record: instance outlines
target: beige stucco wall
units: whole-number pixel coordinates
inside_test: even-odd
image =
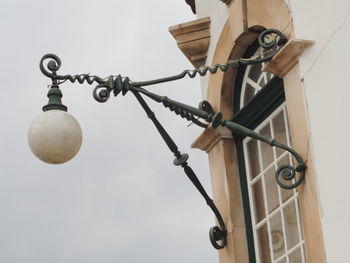
[[[211,39],[207,55],[206,65],[211,65],[216,46],[222,30],[228,17],[228,10],[227,6],[223,3],[219,1],[207,0],[196,0],[196,10],[198,18],[210,17],[211,23],[210,31]],[[207,96],[208,76],[203,76],[205,77],[201,77],[202,97],[205,99]]]
[[[326,125],[322,118],[326,112],[326,106],[322,115],[319,110],[310,114],[309,96],[316,105],[325,107],[327,95],[324,95],[323,103],[317,103],[317,88],[312,89],[311,95],[307,90],[306,81],[302,79],[307,63],[318,58],[314,50],[322,50],[317,42],[315,47],[309,48],[300,56],[300,65],[296,64],[284,77],[287,105],[294,149],[301,154],[308,167],[307,177],[304,183],[299,187],[307,257],[308,262],[326,262],[323,241],[324,236],[329,239],[326,243],[331,244],[327,249],[328,256],[337,253],[336,243],[334,234],[334,242],[327,234],[323,235],[320,217],[320,212],[324,213],[320,206],[319,199],[323,192],[318,190],[317,184],[323,182],[319,175],[318,148],[312,143],[314,136],[311,119],[315,117],[315,122],[319,127],[332,134],[331,128]],[[255,0],[235,0],[228,6],[218,1],[211,1],[197,1],[198,15],[210,16],[212,21],[220,21],[223,17],[222,12],[212,7],[220,5],[220,10],[225,7],[228,11],[228,18],[223,25],[218,22],[213,27],[214,34],[212,34],[210,47],[206,64],[223,63],[228,59],[233,59],[241,56],[246,48],[254,37],[247,29],[261,26],[267,28],[275,28],[281,30],[290,38],[316,39],[305,31],[302,23],[298,23],[299,31],[295,34],[293,20],[303,19],[307,13],[300,1],[296,1],[303,12],[292,8],[294,1],[272,0],[261,1]],[[224,210],[223,215],[227,218],[233,210],[239,211],[239,204],[235,207],[230,206],[230,193],[227,189],[233,189],[239,191],[239,183],[229,185],[230,177],[237,177],[237,170],[231,171],[226,169],[225,176],[221,177],[222,173],[216,168],[219,158],[224,158],[226,151],[218,151],[221,140],[211,144],[204,142],[208,139],[204,133],[197,141],[197,145],[213,145],[210,149],[203,147],[208,152],[211,166],[214,198]],[[229,84],[225,83],[229,80],[223,74],[219,73],[202,79],[202,87],[203,97],[208,99],[213,106],[215,110],[223,112],[225,118],[229,118],[232,113],[232,85],[228,88]],[[320,198],[330,200],[329,205],[333,207],[332,212],[340,216],[343,211],[336,203],[338,196],[341,201],[345,201],[343,193],[339,193],[336,198],[329,198],[329,192]],[[242,262],[243,255],[231,252],[235,256],[228,257],[230,249],[235,250],[229,246],[227,251],[220,251],[221,262]],[[234,220],[230,217],[229,221],[233,230],[241,224],[242,220]],[[344,257],[338,255],[327,262],[343,262]],[[323,218],[322,222],[324,226],[329,225],[329,231],[333,230],[331,222],[334,218],[328,221]],[[324,158],[324,166],[330,169],[333,165]],[[306,21],[311,28],[319,28],[311,21]],[[332,180],[329,175],[325,181],[325,186]],[[318,86],[318,81],[315,74],[313,85]],[[327,73],[321,71],[323,78],[327,78]],[[325,17],[317,17],[327,23]],[[234,142],[227,142],[234,148]],[[324,146],[332,143],[329,139]],[[227,167],[230,162],[223,162]],[[241,252],[247,248],[241,247]],[[345,156],[345,149],[341,154]],[[346,225],[342,224],[338,230]],[[316,140],[318,144],[321,137]],[[336,187],[331,190],[336,192]],[[226,193],[220,190],[226,189]],[[343,141],[341,137],[338,141]],[[341,219],[337,221],[343,223]],[[333,250],[330,254],[328,250]]]
[[[350,123],[349,119],[350,107],[348,100],[350,96],[349,80],[350,68],[350,2],[346,0],[325,0],[321,1],[311,0],[307,1],[299,0],[290,0],[290,5],[293,15],[296,38],[311,39],[315,41],[314,45],[304,53],[300,59],[300,67],[309,119],[309,126],[312,138],[312,148],[321,207],[321,215],[327,258],[328,262],[348,262],[349,246],[348,240],[350,216],[348,188],[350,181],[348,165],[350,143],[347,138],[350,132]]]

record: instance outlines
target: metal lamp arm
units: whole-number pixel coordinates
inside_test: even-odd
[[[212,67],[207,66],[201,69],[185,70],[179,74],[173,76],[147,81],[137,82],[133,82],[119,75],[112,75],[104,78],[94,75],[87,74],[65,75],[56,75],[61,66],[61,61],[59,57],[54,54],[48,54],[42,57],[40,64],[40,69],[43,74],[51,79],[53,84],[60,84],[66,81],[83,83],[86,82],[89,84],[97,83],[93,93],[96,100],[100,102],[106,102],[110,96],[112,90],[115,96],[122,92],[124,94],[128,91],[130,87],[140,87],[158,84],[181,79],[187,76],[194,79],[197,75],[204,76],[209,72],[214,75],[219,69],[224,72],[230,68],[236,68],[240,65],[245,65],[258,64],[270,60],[288,40],[285,35],[281,32],[275,29],[268,29],[261,32],[258,38],[259,45],[266,51],[256,57],[248,58],[241,58],[221,64],[217,64]],[[50,59],[46,65],[45,61],[49,59]]]
[[[53,82],[57,82],[55,84],[61,84],[58,81],[64,82],[68,80],[73,83],[77,81],[81,84],[85,82],[85,81],[89,84],[91,84],[95,82],[99,84],[102,84],[106,82],[106,80],[98,76],[90,75],[91,74],[63,75],[56,75],[58,74],[56,72],[60,69],[61,65],[61,61],[59,57],[56,55],[51,53],[43,56],[40,62],[39,66],[42,73],[46,76],[52,79]],[[45,68],[45,66],[44,61],[48,59],[50,59]]]
[[[288,40],[284,34],[278,30],[274,29],[268,29],[263,31],[259,35],[258,40],[259,44],[266,52],[257,57],[247,59],[241,58],[231,61],[229,61],[224,64],[216,64],[212,67],[206,66],[202,69],[186,70],[177,75],[172,76],[164,78],[147,81],[139,82],[132,82],[133,87],[139,87],[153,85],[162,83],[181,79],[187,76],[190,78],[195,78],[197,74],[201,76],[205,76],[208,72],[215,75],[219,69],[225,73],[229,68],[236,68],[240,65],[244,65],[257,64],[265,62],[271,59],[278,51]]]
[[[189,157],[188,154],[180,152],[176,144],[164,128],[160,123],[153,112],[142,97],[138,92],[133,90],[132,92],[146,113],[149,118],[150,118],[168,147],[170,151],[174,154],[175,158],[173,162],[174,165],[183,167],[184,171],[187,176],[203,197],[208,205],[216,216],[218,222],[220,227],[216,226],[211,228],[209,232],[210,240],[213,246],[217,249],[221,249],[225,247],[227,242],[226,235],[227,237],[227,231],[222,217],[219,211],[213,201],[208,195],[192,168],[188,165],[187,161]]]
[[[184,118],[191,116],[192,119],[194,117],[193,116],[209,121],[210,119],[210,114],[202,109],[191,106],[171,99],[166,96],[161,96],[157,94],[151,92],[142,88],[136,87],[132,87],[131,90],[139,92],[159,103],[162,103],[164,107],[168,108],[172,111]]]
[[[282,165],[276,170],[275,177],[277,183],[284,189],[292,189],[300,185],[304,179],[306,167],[300,155],[290,147],[275,140],[262,135],[250,129],[232,121],[222,120],[222,114],[219,112],[214,112],[208,101],[200,102],[199,109],[176,101],[164,96],[157,95],[142,88],[133,88],[130,90],[139,92],[147,96],[157,102],[162,104],[167,108],[184,118],[189,119],[195,119],[195,117],[203,119],[212,124],[213,129],[219,126],[225,127],[231,130],[234,134],[246,136],[263,142],[287,151],[293,155],[297,163],[296,167],[289,165]],[[298,178],[296,175],[297,171],[299,174]],[[207,126],[209,124],[203,124]],[[187,118],[189,116],[192,118]]]
[[[297,163],[296,167],[289,165],[282,165],[277,168],[275,175],[275,179],[279,186],[285,189],[291,189],[295,188],[300,185],[303,181],[305,177],[305,171],[307,167],[301,157],[294,149],[275,140],[262,135],[256,132],[234,122],[224,120],[220,120],[220,125],[229,129],[234,133],[240,135],[246,136],[266,143],[270,145],[270,146],[274,146],[282,149],[292,154],[295,159]],[[299,177],[295,176],[297,171],[299,173]],[[292,182],[288,184],[286,182]]]
[[[268,29],[260,33],[258,40],[260,45],[263,49],[263,53],[251,58],[242,58],[222,64],[217,64],[212,67],[207,66],[201,69],[186,70],[177,75],[154,80],[139,82],[133,82],[119,75],[114,75],[104,78],[97,76],[88,74],[72,75],[58,75],[57,72],[61,66],[61,61],[58,56],[51,54],[44,55],[40,62],[40,69],[43,74],[51,79],[52,83],[51,88],[48,94],[49,102],[43,109],[48,110],[53,109],[68,110],[61,102],[62,94],[58,85],[66,81],[92,84],[97,83],[93,91],[94,98],[99,102],[105,102],[109,99],[111,91],[116,97],[120,92],[124,96],[128,91],[132,92],[145,111],[147,115],[152,121],[170,150],[175,156],[174,164],[183,167],[185,173],[203,197],[215,215],[219,225],[210,229],[210,239],[214,247],[218,249],[225,248],[227,232],[222,216],[212,200],[208,195],[192,169],[187,165],[188,155],[179,151],[177,146],[164,128],[159,122],[141,95],[142,94],[159,103],[161,103],[176,114],[192,122],[201,127],[207,128],[210,123],[214,129],[220,126],[226,127],[234,133],[253,138],[269,144],[269,145],[281,148],[287,151],[293,155],[297,162],[297,166],[295,168],[290,165],[284,165],[278,168],[276,172],[276,179],[278,184],[285,189],[291,189],[296,187],[304,180],[306,167],[300,155],[291,148],[274,140],[259,134],[249,129],[231,121],[223,120],[221,112],[214,112],[210,104],[206,101],[201,102],[198,108],[187,105],[183,103],[172,100],[167,97],[158,95],[142,88],[142,87],[181,79],[187,76],[193,78],[198,75],[203,76],[209,73],[214,74],[219,70],[224,72],[231,68],[236,68],[240,65],[248,65],[261,63],[270,60],[287,41],[287,39],[280,31],[273,29]],[[296,175],[297,171],[300,175],[297,179]],[[291,182],[291,184],[285,184],[286,181]],[[45,60],[49,60],[47,64]]]

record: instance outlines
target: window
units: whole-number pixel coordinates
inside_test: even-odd
[[[241,86],[242,87],[242,91],[240,97],[240,103],[239,101],[240,108],[244,107],[272,78],[274,76],[271,73],[262,71],[262,65],[260,62],[259,64],[251,65],[247,66],[244,75]],[[258,55],[262,52],[262,48],[258,48],[254,54],[252,55],[254,56]]]
[[[244,206],[249,254],[250,262],[267,263],[298,263],[305,262],[304,245],[297,189],[287,190],[280,187],[275,180],[275,172],[280,165],[293,164],[292,156],[287,152],[251,138],[235,136]],[[235,84],[234,101],[234,113],[233,121],[248,127],[267,137],[272,138],[286,145],[291,145],[291,140],[288,128],[287,109],[285,103],[283,80],[269,73],[261,71],[261,65],[253,65],[249,66],[242,66],[239,70]],[[244,57],[249,57],[261,51],[257,48],[257,44],[253,44],[246,53]]]

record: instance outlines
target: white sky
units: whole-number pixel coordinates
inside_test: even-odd
[[[182,168],[172,166],[173,157],[132,95],[113,97],[105,104],[96,103],[91,95],[94,86],[65,83],[62,87],[64,103],[82,126],[84,139],[80,153],[69,163],[57,166],[47,165],[32,155],[27,143],[27,130],[32,120],[41,112],[41,108],[46,102],[47,85],[51,83],[39,70],[39,61],[45,53],[56,53],[62,60],[61,74],[91,73],[105,77],[111,74],[121,74],[135,81],[147,80],[179,73],[184,69],[192,67],[176,46],[176,42],[168,32],[169,26],[189,21],[196,18],[183,0],[90,1],[2,0],[0,4],[0,77],[2,86],[0,147],[0,263],[47,263],[168,262],[217,262],[217,251],[211,246],[208,235],[208,229],[214,225],[214,216],[200,195],[184,174]],[[159,118],[177,143],[181,150],[190,154],[189,162],[210,194],[210,181],[206,154],[198,150],[190,149],[190,145],[200,132],[199,128],[187,127],[188,123],[160,106],[150,103]],[[148,88],[153,91],[195,106],[200,102],[200,85],[198,79],[180,81]]]

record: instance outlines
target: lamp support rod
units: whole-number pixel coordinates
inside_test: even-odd
[[[189,157],[188,154],[180,152],[177,146],[170,136],[164,128],[160,123],[153,112],[142,97],[137,91],[132,91],[132,92],[146,113],[149,119],[151,119],[153,123],[168,147],[175,157],[174,162],[173,160],[174,165],[183,167],[184,171],[187,176],[203,197],[208,205],[211,209],[215,215],[220,226],[220,227],[215,226],[210,229],[209,234],[212,245],[217,249],[221,249],[225,247],[227,242],[226,237],[227,233],[225,225],[221,215],[219,211],[213,201],[208,195],[205,190],[192,168],[188,165],[187,161]]]
[[[109,99],[111,92],[115,97],[121,92],[123,96],[129,91],[134,95],[144,110],[155,126],[170,150],[175,156],[174,164],[183,167],[185,173],[203,197],[215,215],[219,225],[210,229],[210,239],[213,245],[217,249],[221,249],[225,247],[227,242],[226,238],[227,232],[222,216],[212,200],[208,195],[198,179],[195,173],[187,163],[188,155],[180,152],[177,146],[170,136],[158,120],[153,112],[142,97],[143,95],[163,105],[170,110],[181,117],[186,119],[201,127],[206,128],[210,125],[215,129],[220,126],[228,128],[235,135],[240,135],[250,137],[276,147],[281,148],[289,152],[296,160],[296,167],[289,165],[283,165],[278,168],[275,175],[275,179],[280,186],[285,189],[292,189],[301,184],[304,179],[306,167],[300,155],[290,147],[258,133],[239,124],[229,120],[223,120],[221,112],[215,112],[207,101],[201,102],[198,108],[185,104],[151,92],[143,88],[145,86],[153,85],[181,79],[187,76],[193,79],[197,74],[203,76],[208,73],[215,74],[219,69],[224,72],[231,68],[236,68],[240,65],[249,65],[262,63],[271,59],[281,48],[287,42],[287,38],[279,31],[275,29],[269,29],[261,32],[258,39],[259,45],[264,49],[261,55],[251,58],[242,58],[230,61],[224,64],[217,64],[211,68],[207,66],[201,69],[186,70],[177,75],[148,81],[138,82],[131,82],[128,77],[123,77],[119,75],[112,75],[106,78],[88,74],[72,75],[58,75],[57,72],[61,66],[61,61],[58,56],[52,54],[48,54],[43,57],[40,62],[40,68],[43,74],[52,79],[51,92],[49,90],[49,103],[43,107],[44,110],[55,109],[67,110],[65,106],[61,104],[61,99],[62,95],[59,89],[59,85],[67,81],[92,84],[97,82],[97,85],[93,91],[94,98],[99,102],[105,102]],[[46,66],[44,62],[48,59],[50,59]]]
[[[162,103],[164,107],[168,108],[176,114],[181,116],[182,118],[199,120],[196,117],[200,118],[211,124],[214,129],[220,126],[228,128],[236,135],[240,135],[250,137],[276,147],[284,149],[293,155],[297,162],[297,166],[295,168],[290,165],[283,165],[278,168],[275,175],[275,179],[280,186],[285,189],[292,189],[300,185],[304,179],[306,167],[300,155],[290,147],[275,140],[262,135],[252,130],[232,121],[226,120],[222,120],[222,115],[219,111],[215,113],[208,101],[202,101],[197,108],[172,100],[165,96],[160,96],[142,88],[136,88],[131,89],[143,94],[157,102]],[[300,173],[299,177],[296,177],[296,172]],[[204,125],[208,125],[201,122]],[[292,182],[288,184],[287,182]]]

